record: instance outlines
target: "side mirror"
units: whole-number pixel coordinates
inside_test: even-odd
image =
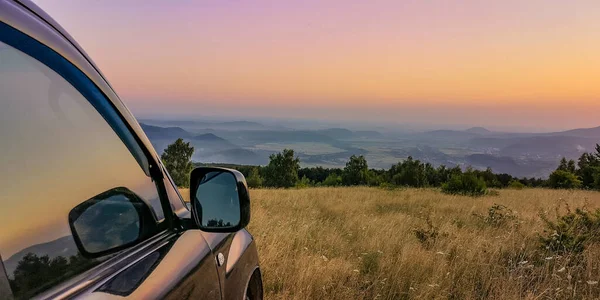
[[[192,213],[196,223],[201,230],[209,232],[234,232],[246,227],[250,219],[250,202],[248,190],[245,178],[239,171],[224,168],[208,167],[201,167],[193,170],[191,174],[190,195],[190,200],[192,209]]]
[[[80,204],[71,210],[68,217],[72,234],[79,251],[84,257],[93,258],[116,252],[149,237],[152,233],[157,231],[157,225],[153,214],[148,205],[129,189],[122,187],[118,187],[100,194]]]

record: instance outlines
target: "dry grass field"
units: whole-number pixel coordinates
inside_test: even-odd
[[[374,188],[346,188],[268,189],[251,190],[252,217],[249,229],[258,244],[267,299],[583,299],[600,298],[600,247],[588,246],[581,256],[557,255],[540,246],[539,236],[545,228],[540,212],[555,220],[557,210],[564,214],[567,205],[572,209],[579,207],[600,208],[600,192],[561,191],[538,189],[514,190],[500,190],[498,195],[475,198],[445,195],[434,189],[407,189],[389,190]],[[489,209],[497,203],[508,208],[490,213]]]

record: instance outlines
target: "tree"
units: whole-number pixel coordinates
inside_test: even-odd
[[[259,171],[257,167],[254,167],[250,172],[248,177],[247,180],[248,187],[253,188],[258,188],[262,186],[263,182],[263,178],[260,176]]]
[[[367,162],[364,156],[358,156],[352,155],[346,165],[343,171],[342,176],[342,181],[344,185],[363,185],[367,184],[368,180],[369,172]]]
[[[285,149],[280,153],[270,155],[270,162],[264,169],[264,184],[269,187],[282,187],[287,188],[294,187],[298,181],[299,159],[294,156],[294,151],[290,149]]]
[[[172,144],[168,145],[161,156],[163,163],[177,186],[182,187],[189,187],[190,176],[193,166],[191,159],[194,152],[194,147],[188,142],[184,142],[183,139],[179,138]]]
[[[555,170],[550,176],[548,180],[548,184],[551,188],[558,189],[575,189],[581,187],[581,182],[576,175],[570,172],[560,169]]]
[[[574,174],[576,171],[575,161],[573,160],[567,160],[564,156],[561,160],[557,169],[558,170],[569,172]]]
[[[427,177],[426,172],[426,166],[418,160],[414,160],[410,155],[405,161],[392,166],[389,171],[392,183],[396,185],[402,186],[419,187],[424,187],[428,185]]]
[[[598,145],[596,145],[596,149],[597,153],[593,154],[589,153],[583,153],[578,161],[578,169],[576,173],[582,183],[582,187],[588,189],[600,189],[600,185],[598,183],[596,179],[600,176],[600,149]]]

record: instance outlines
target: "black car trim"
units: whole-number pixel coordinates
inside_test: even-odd
[[[117,275],[123,270],[141,260],[158,249],[165,246],[169,240],[177,236],[177,234],[167,230],[159,233],[153,237],[122,252],[91,269],[75,280],[56,287],[48,291],[36,296],[44,299],[67,298],[73,297],[86,291],[92,292]]]

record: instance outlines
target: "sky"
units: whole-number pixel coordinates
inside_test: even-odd
[[[557,1],[553,0],[455,1],[417,0],[413,1],[387,0],[353,1],[349,0],[257,1],[237,0],[123,1],[38,0],[34,1],[57,20],[80,44],[98,65],[124,101],[138,117],[163,115],[193,118],[210,115],[246,118],[264,117],[285,119],[356,120],[367,122],[467,125],[534,130],[549,130],[600,126],[600,0]]]

